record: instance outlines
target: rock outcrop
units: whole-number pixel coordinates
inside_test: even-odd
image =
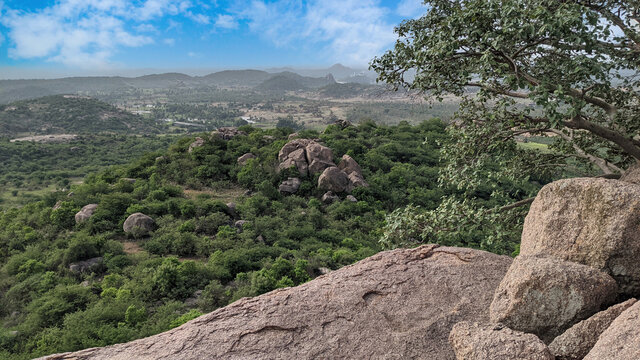
[[[97,208],[99,204],[88,204],[83,207],[79,212],[75,214],[75,219],[76,223],[80,223],[85,221],[89,219],[93,214]]]
[[[218,138],[224,140],[229,140],[237,136],[246,136],[247,134],[246,132],[238,130],[237,128],[233,127],[221,127],[211,133],[211,137],[214,138]]]
[[[155,228],[155,221],[150,217],[142,213],[138,212],[130,215],[125,221],[123,225],[123,229],[125,233],[132,233],[136,235],[146,235],[150,232]]]
[[[251,153],[247,153],[243,155],[239,157],[238,156],[237,162],[239,165],[244,166],[250,159],[254,159],[257,157],[253,154]]]
[[[318,188],[336,193],[346,192],[350,184],[348,176],[336,166],[325,169],[318,179]]]
[[[296,193],[299,189],[302,182],[299,178],[293,178],[289,177],[289,178],[281,183],[278,188],[279,192],[285,194],[292,194]]]
[[[462,322],[454,326],[450,335],[449,339],[458,360],[553,360],[555,359],[545,344],[533,334],[528,334],[512,330],[508,328],[498,325],[481,325],[476,323]]]
[[[196,359],[304,359],[317,358],[338,359],[342,358],[361,359],[377,358],[400,359],[409,358],[456,359],[447,338],[454,324],[463,320],[483,323],[488,321],[487,310],[495,288],[511,263],[511,258],[476,250],[425,245],[418,248],[383,252],[294,288],[281,289],[253,298],[246,298],[191,321],[180,327],[161,334],[127,343],[47,357],[51,359],[166,359],[173,358]]]
[[[190,144],[188,148],[188,153],[192,153],[192,151],[196,148],[201,147],[204,145],[205,141],[200,137],[196,137],[195,141]]]
[[[278,171],[293,167],[297,168],[301,176],[305,176],[310,173],[314,174],[322,172],[327,167],[336,166],[333,162],[333,154],[331,149],[318,143],[313,140],[307,139],[296,139],[289,142],[283,146],[278,155],[279,164]]]
[[[620,179],[620,181],[622,181],[636,184],[640,185],[640,162],[636,162],[635,164],[625,171],[625,172]]]
[[[620,314],[600,336],[594,346],[583,360],[601,360],[605,359],[626,360],[635,360],[640,359],[640,301],[636,303]]]
[[[361,168],[357,162],[350,156],[345,154],[342,158],[338,166],[342,171],[346,173],[350,182],[349,186],[347,190],[350,192],[353,188],[362,186],[363,187],[368,187],[368,184],[363,177]]]
[[[617,286],[613,278],[599,270],[583,265],[547,257],[521,256],[516,258],[496,291],[490,310],[492,322],[501,323],[514,330],[535,334],[547,343],[575,323],[599,311],[601,305],[609,303],[616,298]]]
[[[71,272],[78,273],[89,272],[94,270],[98,268],[102,263],[103,257],[96,257],[87,260],[75,262],[69,265],[69,269]]]
[[[331,191],[328,191],[322,196],[321,201],[326,204],[330,204],[334,202],[339,200],[339,197]]]
[[[546,255],[590,266],[608,273],[618,282],[620,292],[625,295],[640,296],[640,267],[637,262],[640,257],[640,186],[622,181],[592,178],[579,178],[562,180],[546,185],[538,194],[525,220],[520,251],[520,255]]]
[[[584,358],[597,342],[598,338],[621,313],[636,303],[636,299],[629,299],[629,300],[611,307],[594,315],[589,318],[578,323],[559,336],[554,339],[549,348],[556,360],[579,360]]]

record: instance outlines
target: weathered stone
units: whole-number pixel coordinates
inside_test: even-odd
[[[291,153],[295,151],[300,150],[304,150],[311,140],[307,139],[298,139],[291,141],[284,145],[281,149],[278,154],[278,160],[281,162],[288,158]],[[306,155],[303,151],[304,157],[305,162],[306,160]]]
[[[200,138],[201,137],[196,137],[196,140],[189,145],[188,152],[190,153],[196,148],[201,147],[203,146],[205,142],[204,139]]]
[[[621,175],[620,181],[623,181],[640,185],[640,162],[636,162],[635,164],[628,168],[622,176]]]
[[[354,202],[354,203],[359,201],[352,195],[347,195],[346,198],[347,201]]]
[[[244,220],[239,220],[235,222],[234,225],[237,229],[238,233],[241,233],[243,230],[244,225],[248,223],[248,221]]]
[[[640,257],[640,186],[616,180],[589,178],[578,178],[557,181],[547,185],[540,190],[525,220],[520,251],[520,255],[546,255],[590,266],[608,272],[618,283],[620,293],[640,297],[640,267],[637,262]]]
[[[130,215],[125,221],[123,225],[123,229],[125,233],[134,233],[137,235],[146,235],[155,228],[155,221],[150,217],[142,213],[138,212]]]
[[[288,140],[291,140],[296,138],[299,137],[299,133],[295,132],[289,135],[288,136]]]
[[[297,287],[281,289],[253,298],[245,298],[162,334],[108,347],[88,349],[77,352],[51,356],[50,359],[106,359],[115,360],[176,358],[193,359],[310,359],[314,358],[337,359],[369,359],[382,357],[390,359],[425,358],[443,360],[456,359],[447,338],[454,324],[464,319],[476,322],[488,322],[486,309],[491,300],[493,292],[511,262],[510,258],[476,250],[425,245],[421,247],[383,252]]]
[[[318,188],[334,192],[335,193],[340,193],[346,191],[349,184],[349,180],[347,175],[337,167],[332,167],[325,169],[318,179]]]
[[[278,188],[279,192],[289,194],[293,194],[297,192],[302,182],[299,178],[291,178],[291,177],[281,183]]]
[[[99,204],[88,204],[83,207],[79,212],[75,214],[75,219],[76,223],[80,223],[85,221],[89,219],[93,214],[97,208]]]
[[[312,174],[322,173],[324,170],[330,167],[335,167],[335,163],[323,161],[323,160],[316,159],[310,163],[309,168],[309,172]]]
[[[306,176],[308,173],[308,164],[306,160],[305,150],[303,148],[295,150],[290,153],[288,153],[286,158],[279,163],[278,171],[284,170],[293,167],[297,168],[301,176]]]
[[[52,209],[53,210],[55,211],[56,210],[60,209],[62,207],[62,203],[64,203],[60,200],[58,200],[54,205]]]
[[[547,343],[572,325],[598,311],[601,305],[614,301],[618,287],[613,279],[605,273],[587,266],[548,257],[526,256],[521,255],[516,258],[496,291],[490,310],[491,321],[504,324],[512,329],[535,334]]]
[[[611,307],[592,316],[591,317],[576,324],[570,328],[561,335],[555,338],[549,346],[550,350],[557,360],[579,360],[584,358],[597,342],[599,337],[621,313],[636,303],[636,299],[629,299],[629,300]]]
[[[69,270],[75,273],[80,273],[92,271],[99,267],[102,262],[103,258],[101,257],[97,257],[82,261],[77,262],[69,264]]]
[[[237,162],[239,165],[244,166],[250,159],[254,159],[257,157],[253,154],[251,153],[247,153],[243,155],[239,157],[238,156]]]
[[[528,334],[512,330],[506,327],[498,325],[481,325],[477,323],[462,322],[455,325],[450,334],[449,339],[458,360],[555,360],[547,347],[539,338],[532,334]]]
[[[344,154],[341,159],[337,167],[344,171],[347,175],[349,175],[354,172],[360,174],[361,176],[362,172],[361,168],[359,165],[351,156]]]
[[[355,172],[352,173],[348,175],[349,182],[348,191],[352,191],[354,188],[359,187],[368,187],[369,185],[362,176],[362,175]]]
[[[335,166],[333,162],[333,154],[331,149],[315,142],[311,142],[306,146],[305,150],[307,161],[309,165],[309,169],[312,174],[321,172],[328,167]]]
[[[595,345],[584,358],[584,360],[606,360],[610,359],[621,360],[635,360],[640,359],[640,301],[636,303],[621,313],[601,335]]]
[[[246,132],[238,130],[237,128],[233,127],[221,127],[211,133],[211,137],[214,138],[218,138],[224,140],[229,140],[237,136],[246,136],[247,134]]]
[[[321,201],[326,204],[330,204],[338,200],[340,198],[331,191],[328,191],[322,196]]]

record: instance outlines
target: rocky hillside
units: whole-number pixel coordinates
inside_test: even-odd
[[[234,359],[347,358],[514,359],[640,359],[640,304],[634,299],[640,295],[640,275],[637,264],[640,248],[640,171],[634,168],[621,181],[600,179],[572,179],[555,182],[544,187],[534,202],[525,222],[520,255],[514,259],[475,250],[428,245],[413,249],[384,252],[294,288],[279,289],[255,298],[242,300],[165,333],[124,344],[47,357],[51,359],[115,359],[222,358]]]
[[[74,133],[73,134],[117,133],[140,134],[148,134],[159,133],[160,127],[152,120],[148,120],[128,112],[119,109],[111,105],[92,98],[72,95],[56,95],[30,100],[15,102],[4,106],[0,105],[0,135],[10,137],[33,135]]]

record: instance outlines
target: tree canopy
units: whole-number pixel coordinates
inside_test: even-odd
[[[445,165],[440,172],[440,185],[456,188],[459,193],[446,198],[437,210],[428,211],[412,208],[400,209],[387,218],[387,226],[382,243],[394,246],[416,241],[448,242],[451,238],[481,233],[488,244],[518,238],[526,209],[515,205],[527,205],[538,190],[535,186],[527,193],[525,184],[543,184],[554,178],[570,176],[619,175],[640,156],[640,1],[581,0],[425,0],[428,10],[422,17],[402,22],[396,29],[398,39],[393,49],[372,61],[371,68],[378,73],[378,79],[394,87],[417,91],[437,101],[449,96],[463,97],[462,104],[449,131],[451,142],[443,144],[442,155]],[[527,146],[526,141],[532,137],[539,137],[549,146],[542,151]],[[505,181],[521,184],[520,191],[509,191]]]

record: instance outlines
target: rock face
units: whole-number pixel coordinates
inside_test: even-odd
[[[211,133],[211,137],[214,138],[219,138],[223,140],[229,140],[237,136],[243,135],[244,136],[248,135],[245,131],[241,131],[234,127],[221,127]]]
[[[201,147],[204,145],[205,141],[200,137],[196,137],[196,140],[190,144],[188,149],[188,153],[190,153],[196,148]]]
[[[640,162],[638,162],[632,166],[628,169],[626,171],[620,179],[620,181],[623,181],[640,185]]]
[[[255,298],[246,298],[191,321],[180,327],[161,334],[127,343],[101,348],[88,349],[74,353],[50,356],[49,359],[166,359],[173,358],[196,359],[306,359],[315,358],[338,359],[342,358],[359,359],[380,358],[383,354],[386,359],[420,358],[439,359],[456,359],[447,338],[453,325],[462,320],[484,322],[488,321],[487,310],[494,290],[511,262],[510,258],[475,250],[426,245],[413,249],[383,252],[294,288],[279,289]]]
[[[598,311],[601,305],[615,300],[617,289],[615,281],[609,275],[587,266],[546,257],[526,256],[521,255],[515,259],[497,290],[490,308],[491,321],[504,324],[511,329],[535,334],[548,343],[556,336],[577,322],[588,317]]]
[[[340,193],[346,191],[350,183],[347,175],[336,166],[325,169],[318,179],[318,188],[336,193]]]
[[[625,295],[640,296],[640,267],[637,262],[640,257],[640,186],[616,180],[585,178],[562,180],[546,185],[539,193],[532,205],[529,213],[525,220],[520,251],[520,255],[531,255],[542,254],[591,266],[609,273],[618,283],[620,292]]]
[[[635,304],[620,314],[600,336],[598,340],[594,346],[583,360],[600,360],[605,359],[628,360],[635,360],[640,359],[640,302],[636,302]]]
[[[97,268],[102,262],[103,258],[101,257],[97,257],[82,261],[77,262],[69,264],[69,270],[75,273],[79,273],[91,271]]]
[[[321,201],[326,204],[330,204],[338,200],[340,198],[331,191],[328,191],[322,196]]]
[[[154,229],[155,225],[154,220],[150,217],[142,213],[134,213],[129,216],[125,221],[123,225],[123,229],[125,233],[136,233],[140,235],[145,235]]]
[[[243,155],[239,157],[238,156],[237,163],[242,166],[246,165],[247,161],[251,159],[255,159],[257,157],[253,154],[251,153],[247,153]]]
[[[85,221],[91,217],[97,208],[99,204],[89,204],[85,206],[79,211],[79,212],[75,214],[75,219],[76,223],[80,223]]]
[[[554,358],[545,344],[533,334],[527,334],[515,331],[505,327],[493,325],[480,325],[476,323],[462,322],[454,326],[450,335],[449,340],[454,350],[458,360],[554,360]]]
[[[297,192],[302,182],[299,178],[291,178],[291,177],[284,181],[280,184],[278,189],[280,193],[287,194],[293,194]]]
[[[553,341],[548,347],[557,360],[576,360],[583,359],[596,343],[599,337],[621,313],[636,303],[636,299],[630,299],[622,303],[618,304],[596,314],[589,318],[578,323],[556,338]]]
[[[312,174],[321,173],[326,167],[336,166],[333,162],[333,154],[331,149],[318,143],[313,140],[307,139],[296,139],[285,144],[278,154],[278,159],[280,163],[278,167],[279,171],[292,167],[296,167],[302,176],[306,176],[309,172]]]

